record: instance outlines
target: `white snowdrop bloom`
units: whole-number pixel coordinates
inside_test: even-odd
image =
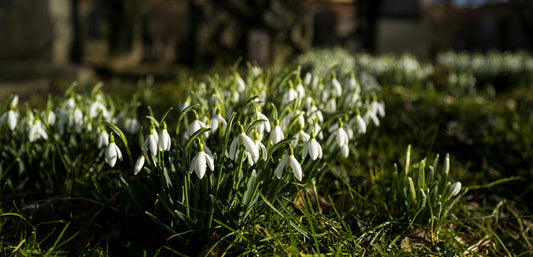
[[[314,132],[319,131],[318,136],[319,139],[323,139],[323,132],[321,131],[321,127],[317,121],[318,120],[314,120],[313,122],[313,126],[312,126],[310,131],[312,132],[310,133],[316,133]]]
[[[191,104],[191,98],[188,96],[182,106],[180,110],[181,113],[184,109],[188,108]]]
[[[349,148],[348,144],[346,144],[342,146],[341,149],[341,155],[345,158],[349,156]]]
[[[74,126],[77,132],[80,132],[82,128],[83,124],[83,114],[80,108],[76,107],[69,117],[69,126]]]
[[[140,128],[140,125],[139,121],[135,118],[126,118],[124,122],[124,126],[127,133],[128,132],[130,134],[134,134],[138,132]]]
[[[302,82],[300,78],[298,78],[298,83],[295,90],[296,90],[297,93],[299,98],[302,99],[304,98],[305,94],[305,88],[303,87]]]
[[[313,78],[313,75],[309,72],[307,72],[304,76],[303,83],[308,86],[310,86],[312,82]]]
[[[56,121],[56,116],[54,112],[52,111],[48,111],[46,119],[47,123],[47,125],[52,126],[54,126]]]
[[[327,101],[325,111],[331,113],[335,112],[337,109],[336,99],[333,97],[332,97]]]
[[[307,142],[308,141],[310,137],[307,133],[303,131],[303,128],[300,128],[300,129],[296,134],[294,137],[295,137],[295,139],[291,141],[291,146],[295,148],[300,142],[303,143]]]
[[[364,120],[361,116],[358,110],[356,116],[352,117],[349,123],[351,127],[355,130],[356,133],[361,134],[365,134],[366,132],[366,124]]]
[[[311,139],[306,142],[303,148],[302,153],[302,157],[304,160],[308,154],[312,160],[316,160],[318,158],[322,158],[323,154],[321,145],[319,144],[315,138],[314,133],[312,133]]]
[[[235,84],[236,82],[238,92],[242,92],[241,93],[246,89],[246,85],[244,81],[239,74],[235,72],[234,74],[235,80]]]
[[[275,125],[270,135],[270,141],[271,145],[275,145],[276,144],[285,138],[283,131],[280,126],[279,122],[280,121],[276,119],[275,121]]]
[[[97,139],[97,146],[99,149],[103,147],[108,145],[109,141],[109,135],[107,131],[102,127],[99,127],[99,133]]]
[[[360,89],[354,74],[353,71],[352,71],[348,77],[347,76],[344,82],[344,86],[345,90],[354,91],[358,93]]]
[[[254,143],[259,151],[260,154],[263,160],[266,161],[267,159],[267,153],[266,148],[262,142],[261,141],[259,137],[259,135],[257,131],[254,131],[253,140]],[[257,159],[253,161],[255,162],[259,161]]]
[[[251,68],[252,74],[255,76],[253,77],[257,77],[262,74],[262,69],[260,67],[256,66],[252,66]]]
[[[150,134],[145,140],[143,146],[144,154],[147,155],[147,151],[149,150],[153,157],[154,156],[156,155],[158,151],[158,147],[159,137],[155,128],[155,126],[153,123],[150,128]]]
[[[107,122],[111,118],[110,114],[107,110],[107,109],[103,103],[99,101],[96,101],[92,103],[89,110],[89,116],[91,119],[97,117],[100,113]]]
[[[134,175],[137,175],[142,169],[144,165],[145,160],[145,156],[143,155],[141,155],[136,161],[134,167]]]
[[[195,172],[199,179],[202,179],[205,174],[206,168],[207,166],[212,171],[214,171],[214,162],[213,157],[208,154],[204,152],[204,148],[202,143],[199,143],[199,150],[193,158],[192,158],[189,170],[190,173]]]
[[[41,121],[42,120],[36,119],[29,125],[28,140],[31,142],[41,139],[47,140],[48,138],[48,136],[45,130],[44,126]]]
[[[167,126],[166,122],[163,121],[163,128],[160,133],[159,136],[158,144],[159,146],[159,151],[169,151],[171,147],[171,139],[169,134],[167,130]]]
[[[368,109],[366,113],[363,116],[363,118],[366,124],[370,124],[369,123],[371,119],[374,124],[375,126],[379,126],[380,124],[380,122],[378,118],[375,113]]]
[[[18,95],[14,95],[11,102],[11,105],[14,109],[18,104],[19,100],[19,96]]]
[[[292,170],[295,177],[298,181],[302,181],[302,171],[300,163],[298,162],[294,156],[293,150],[291,146],[289,146],[289,155],[282,160],[278,165],[275,170],[275,174],[279,180],[280,179],[284,170],[288,167]]]
[[[343,124],[341,120],[339,118],[339,125],[332,133],[328,139],[328,142],[332,142],[335,141],[336,145],[340,147],[343,147],[344,145],[348,145],[349,141],[349,138],[347,133],[343,127]]]
[[[322,112],[316,106],[314,102],[313,102],[311,106],[306,113],[309,115],[308,118],[308,123],[312,123],[315,119],[319,122],[322,123],[324,119]]]
[[[253,116],[253,120],[254,122],[258,120],[264,121],[260,123],[256,127],[259,134],[260,139],[262,139],[266,131],[266,133],[267,133],[271,131],[271,128],[269,120],[267,116],[262,113],[261,112],[260,110],[256,109],[255,115]]]
[[[223,131],[225,131],[227,127],[227,122],[224,118],[220,113],[220,110],[217,108],[215,108],[215,113],[212,118],[211,117],[210,124],[211,132],[216,132],[220,126],[222,127]]]
[[[373,100],[370,104],[370,110],[375,114],[373,115],[383,117],[385,116],[385,112],[384,107],[381,103],[376,100],[378,99],[373,99]]]
[[[73,110],[76,106],[75,100],[73,95],[72,95],[67,99],[65,100],[63,104],[65,109],[65,110],[69,111]]]
[[[461,188],[461,184],[460,182],[456,182],[452,184],[451,184],[449,188],[448,194],[448,198],[454,197],[455,196],[460,192]]]
[[[238,124],[240,133],[234,138],[230,146],[230,150],[229,155],[230,159],[235,160],[236,160],[238,149],[240,146],[244,146],[246,152],[250,153],[252,157],[253,160],[257,160],[259,157],[259,151],[257,147],[254,143],[252,139],[245,134],[244,128],[240,123]]]
[[[194,133],[203,128],[207,128],[207,127],[204,122],[200,121],[196,111],[192,111],[194,112],[195,120],[194,120],[190,123],[184,136],[185,136],[185,140],[188,140]],[[208,136],[208,132],[204,133],[205,136]]]
[[[333,72],[332,73],[332,79],[329,84],[328,91],[333,95],[331,96],[337,97],[342,95],[342,88],[339,82],[336,78],[336,74]]]
[[[291,81],[289,81],[289,89],[287,89],[283,95],[282,101],[282,105],[284,106],[298,98],[298,92],[295,90],[293,85]]]
[[[10,110],[8,111],[5,119],[8,121],[6,122],[9,129],[13,131],[15,128],[17,124],[17,115],[13,109],[14,108],[10,108]]]
[[[115,143],[115,139],[113,134],[112,133],[109,137],[109,143],[105,151],[105,160],[108,164],[110,167],[114,167],[117,161],[118,160],[122,161],[123,157],[121,151],[117,145]]]

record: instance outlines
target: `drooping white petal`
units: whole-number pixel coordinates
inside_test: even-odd
[[[240,135],[239,133],[239,140],[241,144],[245,146],[247,152],[249,152],[254,160],[258,159],[259,155],[259,152],[255,144],[254,144],[252,139],[248,137],[245,133],[241,133]]]
[[[314,138],[309,141],[309,154],[312,160],[316,160],[318,157],[320,151],[321,153],[321,147],[316,140]]]
[[[294,174],[294,175],[298,181],[301,181],[302,179],[302,172],[300,164],[295,158],[293,155],[290,155],[289,158],[289,164]]]
[[[342,156],[346,158],[347,156],[348,158],[349,152],[349,148],[347,144],[343,145],[341,148],[341,152]]]
[[[205,174],[206,168],[206,160],[205,153],[203,152],[201,152],[197,154],[195,171],[198,177],[198,178],[202,179]]]
[[[107,164],[111,167],[114,167],[116,163],[118,155],[117,154],[117,149],[114,142],[113,142],[109,144],[105,151],[105,160]]]
[[[275,145],[276,144],[282,140],[284,139],[284,135],[282,130],[280,126],[278,125],[277,127],[276,125],[271,133],[270,138],[271,145]]]
[[[214,161],[212,157],[208,154],[205,154],[206,160],[207,160],[207,164],[210,170],[213,171],[214,171]]]
[[[118,159],[121,161],[123,160],[123,156],[119,147],[115,144],[115,146],[114,144],[115,150],[117,154]]]
[[[189,173],[191,173],[196,170],[196,166],[197,162],[198,154],[197,154],[192,158],[191,163],[189,169]]]
[[[159,141],[159,150],[162,151],[169,151],[171,147],[171,139],[169,134],[167,130],[165,129],[164,129],[160,132]]]
[[[142,169],[144,165],[145,159],[144,155],[141,155],[137,160],[134,166],[134,175],[137,175]]]
[[[7,124],[10,130],[14,130],[17,124],[17,117],[16,113],[12,110],[9,110],[7,114]]]
[[[152,155],[155,156],[157,154],[158,150],[158,142],[156,137],[155,134],[151,134],[148,138],[148,143],[149,149]]]

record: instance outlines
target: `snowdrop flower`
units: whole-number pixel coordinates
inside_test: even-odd
[[[180,110],[181,113],[184,109],[188,108],[191,104],[191,98],[188,96],[182,106]]]
[[[80,132],[82,128],[83,124],[83,114],[79,107],[75,107],[74,111],[71,114],[69,118],[69,126],[74,126],[77,132]]]
[[[352,128],[357,132],[355,133],[364,134],[366,133],[366,124],[363,118],[362,118],[358,109],[356,109],[356,116],[352,117],[349,123]]]
[[[47,125],[51,126],[55,125],[56,120],[56,116],[54,112],[52,111],[48,111],[47,118],[46,116]]]
[[[302,84],[302,82],[301,78],[298,77],[297,79],[298,83],[295,90],[296,90],[297,93],[300,99],[303,99],[305,95],[305,90]]]
[[[375,113],[369,108],[367,108],[367,110],[364,115],[363,118],[366,124],[370,124],[369,123],[371,119],[374,124],[375,126],[379,126],[380,125],[380,121],[379,120]]]
[[[319,144],[315,138],[314,131],[313,131],[311,135],[311,139],[305,143],[305,144],[302,151],[302,157],[304,160],[308,154],[310,156],[312,160],[316,160],[318,158],[322,158],[323,154],[321,145]]]
[[[336,78],[336,76],[335,72],[332,72],[332,79],[329,84],[328,91],[332,92],[332,96],[337,97],[342,95],[342,88],[340,84]]]
[[[197,113],[193,109],[194,117],[195,115],[195,120],[189,124],[189,125],[185,134],[185,141],[193,135],[194,133],[202,128],[206,128],[207,127],[204,122],[200,121]],[[208,132],[204,133],[205,136],[208,136]]]
[[[356,78],[355,80],[355,75],[353,71],[351,71],[348,77],[346,77],[344,84],[344,88],[349,91],[353,91],[357,94],[359,94],[360,89],[359,84],[358,85]]]
[[[461,188],[461,183],[459,182],[455,182],[455,183],[450,185],[448,193],[448,198],[454,197],[455,196],[460,192]]]
[[[236,71],[234,74],[236,85],[237,83],[237,88],[238,92],[242,92],[241,93],[246,89],[246,85],[244,81],[241,77]]]
[[[327,101],[325,111],[331,113],[335,112],[337,110],[337,106],[335,97],[332,97]]]
[[[13,131],[15,128],[17,124],[17,115],[14,110],[12,105],[6,115],[2,120],[6,119],[7,121],[7,125],[9,129]]]
[[[259,108],[256,108],[256,111],[254,116],[253,119],[254,122],[258,120],[264,121],[257,125],[257,127],[256,127],[261,139],[262,139],[266,130],[267,133],[271,131],[271,127],[269,121],[269,119],[262,113],[261,112]]]
[[[291,143],[292,147],[296,147],[300,142],[304,143],[308,141],[310,137],[306,132],[304,132],[302,127],[300,127],[300,130],[296,133],[295,138],[295,139],[291,141]]]
[[[253,160],[257,160],[259,157],[259,151],[257,147],[254,143],[252,139],[245,134],[244,128],[240,123],[238,124],[240,132],[239,135],[235,137],[230,146],[230,151],[229,155],[230,159],[235,160],[237,155],[237,151],[239,147],[240,146],[244,146],[246,152],[250,153]]]
[[[204,147],[202,143],[199,143],[199,149],[197,153],[193,158],[190,165],[189,171],[191,174],[194,170],[199,179],[202,179],[205,174],[206,168],[207,165],[211,171],[214,171],[214,162],[213,157],[204,152]]]
[[[111,117],[110,113],[107,110],[103,103],[97,100],[91,104],[89,111],[89,116],[90,118],[94,118],[97,117],[98,114],[101,114],[103,118],[107,121],[109,121]]]
[[[253,141],[259,151],[262,156],[262,158],[265,162],[267,159],[267,153],[266,148],[262,142],[261,141],[259,137],[259,135],[257,131],[254,131],[253,137]],[[253,161],[256,162],[257,162],[257,159]]]
[[[277,118],[275,121],[275,125],[270,135],[270,141],[271,145],[274,145],[284,139],[284,134],[280,126],[279,121]]]
[[[159,150],[162,151],[169,151],[171,146],[171,139],[169,134],[167,130],[167,126],[166,122],[163,121],[163,128],[160,133],[159,136],[159,142],[158,140]]]
[[[227,127],[227,122],[224,118],[220,113],[220,110],[217,106],[215,109],[215,116],[214,114],[210,121],[210,127],[213,133],[218,130],[219,126],[222,126],[223,131],[225,131]]]
[[[349,149],[348,144],[349,142],[349,138],[347,133],[343,127],[343,124],[340,118],[338,120],[339,124],[338,128],[333,131],[333,132],[328,139],[328,142],[331,144],[334,140],[336,144],[336,145],[341,148],[341,154],[345,157],[347,157],[349,153]]]
[[[100,150],[103,147],[108,145],[109,139],[109,135],[105,129],[101,126],[100,125],[99,130],[100,132],[97,139],[97,146]]]
[[[144,153],[146,156],[147,151],[150,150],[150,151],[153,157],[154,156],[157,154],[158,148],[159,137],[155,128],[155,126],[153,123],[150,128],[150,134],[145,140],[143,146]]]
[[[63,104],[65,109],[65,110],[69,111],[73,110],[76,106],[75,100],[73,95],[72,95],[67,99],[65,100]]]
[[[29,131],[28,138],[30,142],[33,142],[40,139],[48,139],[48,137],[43,124],[42,123],[40,119],[35,119],[32,123],[29,128]]]
[[[280,179],[284,170],[288,167],[292,170],[295,177],[298,181],[302,181],[302,171],[300,163],[295,159],[292,147],[289,144],[289,155],[283,159],[281,163],[279,163],[275,170],[275,174],[279,180]]]
[[[134,134],[138,132],[140,128],[140,125],[137,119],[135,118],[126,118],[124,123],[125,131],[131,134]]]
[[[121,151],[117,145],[115,143],[115,139],[113,134],[112,133],[109,137],[109,143],[105,151],[105,158],[106,164],[107,162],[110,167],[114,167],[117,161],[117,159],[121,161],[122,161],[123,157]]]
[[[134,175],[137,175],[142,169],[144,165],[145,160],[145,156],[143,155],[141,155],[136,161],[135,165],[134,166]]]
[[[312,123],[315,119],[319,122],[322,123],[324,119],[323,116],[322,112],[317,108],[314,101],[312,101],[311,105],[307,112],[305,112],[309,114],[308,119],[308,123]]]
[[[380,117],[384,117],[385,116],[385,112],[383,104],[377,101],[377,98],[375,94],[373,92],[372,97],[373,99],[371,103],[370,104],[370,109],[374,114],[377,117],[378,114]]]
[[[291,81],[289,81],[289,89],[285,91],[284,96],[283,94],[282,105],[284,106],[298,98],[298,92],[295,90],[293,85]]]

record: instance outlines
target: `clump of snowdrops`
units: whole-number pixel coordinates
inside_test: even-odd
[[[452,74],[472,73],[478,84],[482,85],[486,84],[499,85],[505,87],[516,85],[524,85],[528,86],[533,80],[533,55],[523,52],[509,53],[511,52],[497,52],[493,51],[485,54],[480,53],[452,52],[446,52],[442,53],[437,56],[437,64],[446,67]]]
[[[180,231],[196,231],[208,236],[214,228],[236,228],[250,221],[251,217],[273,203],[286,198],[290,199],[309,182],[324,174],[326,162],[334,162],[339,158],[349,158],[354,153],[356,141],[370,130],[376,128],[385,114],[384,104],[378,100],[375,92],[363,90],[359,80],[353,73],[339,75],[332,69],[327,75],[301,74],[300,69],[272,74],[250,64],[244,76],[234,71],[224,76],[214,75],[198,80],[191,80],[185,100],[177,110],[171,109],[161,117],[150,116],[146,119],[150,125],[143,129],[138,140],[142,148],[133,168],[129,173],[135,176],[123,181],[135,205],[153,220],[173,235],[180,235]],[[110,166],[120,161],[121,149],[112,144],[112,140],[119,140],[111,138],[105,157]],[[177,122],[172,124],[167,122],[167,117],[174,117]],[[122,134],[118,128],[112,127],[116,135]]]
[[[47,196],[58,196],[71,195],[75,184],[82,184],[92,176],[96,176],[103,169],[103,163],[96,161],[103,158],[105,149],[109,142],[109,133],[104,123],[113,124],[122,127],[129,136],[137,133],[139,129],[139,123],[136,118],[137,105],[135,96],[131,102],[117,101],[101,91],[102,84],[97,84],[89,94],[79,94],[74,91],[77,84],[73,83],[65,93],[63,98],[56,99],[49,96],[45,109],[32,109],[27,103],[23,109],[19,103],[18,96],[11,97],[7,104],[0,107],[0,140],[2,161],[0,161],[0,189],[3,197],[13,198],[22,197],[28,200],[36,199]]]

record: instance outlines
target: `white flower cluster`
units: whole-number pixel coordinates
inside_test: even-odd
[[[63,100],[55,101],[50,97],[44,110],[31,110],[27,105],[24,113],[17,108],[18,96],[13,96],[7,107],[7,111],[0,115],[0,130],[5,138],[17,140],[21,143],[26,143],[32,144],[52,140],[63,145],[69,151],[77,152],[74,148],[85,145],[94,145],[96,149],[105,149],[105,160],[112,168],[118,160],[122,160],[122,155],[115,143],[111,144],[114,139],[104,128],[103,121],[108,122],[124,129],[128,134],[133,135],[139,131],[140,125],[135,117],[136,105],[134,101],[128,102],[129,106],[121,106],[121,112],[116,111],[117,104],[106,98],[100,89],[102,84],[98,84],[92,91],[90,96],[69,93]],[[77,144],[70,144],[73,139]]]
[[[189,165],[189,172],[195,171],[199,179],[205,176],[206,167],[213,171],[216,163],[222,162],[224,158],[253,167],[259,163],[272,162],[273,174],[281,179],[283,170],[290,169],[299,182],[304,176],[301,164],[324,158],[331,160],[335,159],[339,151],[342,157],[349,157],[351,144],[368,131],[370,126],[379,126],[380,120],[385,114],[383,102],[379,101],[374,93],[363,93],[359,81],[353,73],[341,74],[331,71],[326,77],[310,72],[301,77],[298,71],[277,75],[266,74],[260,67],[250,66],[246,77],[236,73],[226,78],[216,76],[208,78],[203,82],[192,83],[185,101],[181,107],[182,114],[191,119],[178,125],[178,133],[174,147],[181,148],[195,136],[197,151]],[[154,158],[158,153],[170,149],[161,146],[171,146],[170,140],[164,139],[165,143],[161,143],[166,126],[158,133],[157,126],[152,125],[143,147],[144,153],[138,160],[134,170],[136,174],[141,170],[149,151]],[[277,150],[288,147],[289,151]],[[205,130],[200,136],[197,131]],[[227,144],[228,148],[222,148]]]
[[[465,53],[445,52],[437,56],[437,63],[446,67],[452,71],[471,72],[477,77],[498,76],[513,74],[530,74],[533,70],[533,56],[524,52],[510,53],[490,52],[486,54],[476,53],[471,54]]]

